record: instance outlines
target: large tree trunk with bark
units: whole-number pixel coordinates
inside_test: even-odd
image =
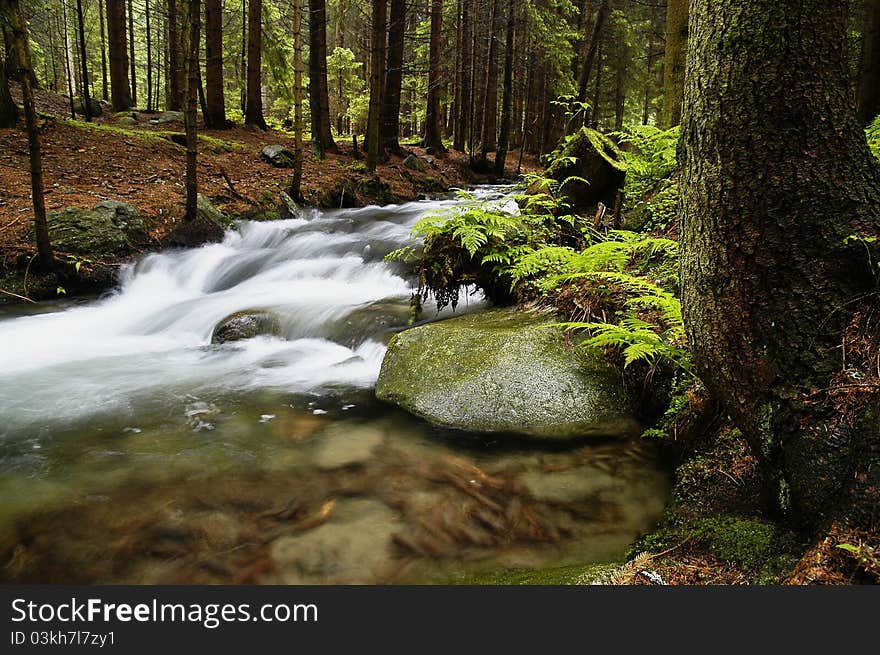
[[[382,135],[382,98],[384,83],[383,71],[386,57],[386,42],[387,0],[372,0],[372,9],[370,51],[370,93],[368,123],[366,136],[367,144],[367,158],[366,163],[368,171],[373,172],[384,152],[384,145]]]
[[[442,16],[443,0],[431,0],[430,7],[430,30],[428,86],[424,146],[440,153],[444,152],[445,148],[442,141],[440,101],[441,91],[441,76],[440,71]]]
[[[327,60],[326,31],[327,21],[325,0],[309,0],[309,88],[313,150],[321,157],[328,151],[335,151],[336,147],[331,130],[327,76]]]
[[[125,0],[106,0],[110,61],[111,91],[113,110],[119,112],[130,109],[132,105],[131,88],[129,84],[128,67],[127,36]]]
[[[135,46],[135,39],[133,9],[132,0],[128,0],[128,6],[129,54],[130,76],[132,100],[132,105],[137,107],[137,82],[136,69]]]
[[[222,0],[205,0],[205,55],[206,59],[205,72],[206,104],[205,123],[207,127],[214,129],[222,129],[226,127],[225,103],[223,77]]]
[[[188,22],[190,26],[186,60],[187,70],[187,93],[185,117],[186,147],[186,174],[185,178],[186,198],[185,220],[194,221],[197,215],[198,199],[197,154],[197,99],[200,69],[199,58],[201,14],[200,0],[189,0]]]
[[[663,92],[663,104],[661,120],[663,127],[668,128],[678,125],[681,121],[681,111],[685,77],[688,34],[688,0],[669,0],[667,4],[666,39]]]
[[[261,67],[262,51],[262,0],[250,0],[248,7],[248,51],[247,74],[247,85],[245,117],[245,124],[255,126],[266,131],[267,125],[263,116]]]
[[[7,128],[16,126],[18,115],[18,111],[11,95],[8,81],[5,70],[5,61],[0,64],[0,128]]]
[[[859,117],[862,123],[866,125],[880,114],[880,0],[868,0],[868,14],[866,22],[859,91]]]
[[[29,48],[26,23],[20,9],[19,0],[0,0],[0,10],[6,18],[5,38],[8,39],[7,44],[15,54],[15,59],[21,71],[20,80],[28,139],[32,200],[34,212],[34,230],[40,265],[46,270],[54,268],[55,261],[49,238],[43,188],[40,135],[36,112],[32,82],[33,72]]]
[[[877,329],[876,267],[880,229],[880,177],[849,98],[845,52],[846,4],[821,0],[695,0],[691,2],[689,52],[680,153],[682,205],[681,243],[683,312],[697,370],[710,391],[722,402],[764,466],[769,501],[793,520],[808,528],[822,528],[830,520],[842,519],[876,529],[880,502],[880,444],[876,395],[862,403],[844,403],[837,383],[855,357],[846,351],[858,318]],[[876,345],[876,332],[864,336]]]
[[[406,21],[406,0],[391,0],[388,39],[388,49],[386,62],[382,125],[383,138],[386,150],[394,154],[404,153],[399,143],[401,93],[403,73],[404,45],[404,36]]]

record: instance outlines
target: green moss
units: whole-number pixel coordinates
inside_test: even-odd
[[[484,571],[472,574],[462,574],[451,579],[442,581],[443,584],[466,585],[539,585],[547,586],[556,585],[585,585],[605,582],[619,566],[619,564],[592,564],[549,568],[540,570],[520,569],[504,569],[493,571]]]
[[[694,523],[692,535],[704,541],[711,552],[722,561],[730,562],[749,569],[755,569],[764,565],[775,554],[777,539],[777,529],[775,525],[758,519],[731,517],[720,517],[700,520]]]
[[[146,145],[153,145],[169,142],[174,143],[173,137],[183,138],[183,133],[171,131],[163,131],[135,128],[130,128],[114,125],[59,119],[58,122],[83,130],[111,134],[121,137],[136,140]],[[205,151],[214,153],[227,152],[240,152],[245,149],[244,145],[238,142],[220,139],[209,135],[199,134],[197,138],[201,146]],[[132,112],[124,112],[121,114],[130,116]]]

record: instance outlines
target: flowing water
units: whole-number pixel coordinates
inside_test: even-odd
[[[372,397],[388,337],[408,324],[413,287],[400,267],[383,261],[386,253],[410,243],[410,227],[427,212],[445,209],[461,201],[439,200],[379,208],[306,212],[301,218],[264,223],[242,222],[219,244],[147,255],[124,271],[118,288],[102,299],[0,308],[0,580],[43,582],[213,582],[368,583],[449,580],[500,567],[532,568],[618,559],[632,540],[655,521],[664,504],[668,481],[652,450],[638,443],[590,443],[553,447],[438,430]],[[212,330],[225,316],[247,309],[268,309],[280,318],[281,334],[212,346]],[[506,202],[498,191],[481,190],[484,201]],[[478,309],[483,303],[473,296],[458,312]],[[426,306],[426,321],[446,317]]]

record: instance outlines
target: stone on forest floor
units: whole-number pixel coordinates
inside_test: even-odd
[[[295,154],[282,145],[268,145],[263,148],[261,154],[262,158],[273,166],[281,168],[293,168],[295,165]]]
[[[588,355],[566,347],[561,329],[541,327],[553,322],[553,318],[511,310],[492,310],[416,327],[397,334],[390,342],[376,387],[378,399],[396,404],[436,425],[479,432],[516,434],[540,438],[613,437],[627,436],[637,431],[638,425],[633,416],[632,402],[617,372],[599,355]]]
[[[426,167],[424,161],[415,155],[410,154],[403,160],[402,165],[406,168],[420,172],[426,172]]]
[[[163,124],[175,122],[184,123],[184,114],[180,111],[165,111],[156,118],[149,121],[154,124]]]
[[[223,241],[226,230],[231,225],[231,220],[212,205],[202,194],[198,194],[196,219],[189,221],[181,220],[174,229],[165,239],[165,244],[187,247],[195,247],[208,243]]]
[[[148,238],[144,224],[136,208],[126,203],[110,200],[97,203],[92,209],[69,207],[61,211],[48,213],[47,220],[50,240],[54,248],[59,251],[82,255],[118,255],[127,252],[131,244],[145,241]]]

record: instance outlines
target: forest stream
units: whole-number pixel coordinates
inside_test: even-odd
[[[377,208],[304,211],[300,219],[240,223],[218,244],[146,255],[122,271],[118,287],[103,298],[0,307],[0,497],[0,547],[3,581],[55,583],[411,583],[462,581],[499,569],[532,569],[620,561],[635,538],[654,524],[663,509],[670,480],[654,449],[639,441],[579,441],[555,445],[441,430],[373,398],[373,391],[389,336],[408,325],[413,281],[405,279],[402,266],[384,262],[385,254],[410,242],[410,228],[423,215],[463,201],[444,199]],[[267,309],[280,319],[280,334],[211,345],[214,326],[236,311]],[[484,303],[472,295],[456,312],[478,310]],[[426,304],[423,321],[451,315]],[[506,203],[500,190],[486,187],[479,195]]]

